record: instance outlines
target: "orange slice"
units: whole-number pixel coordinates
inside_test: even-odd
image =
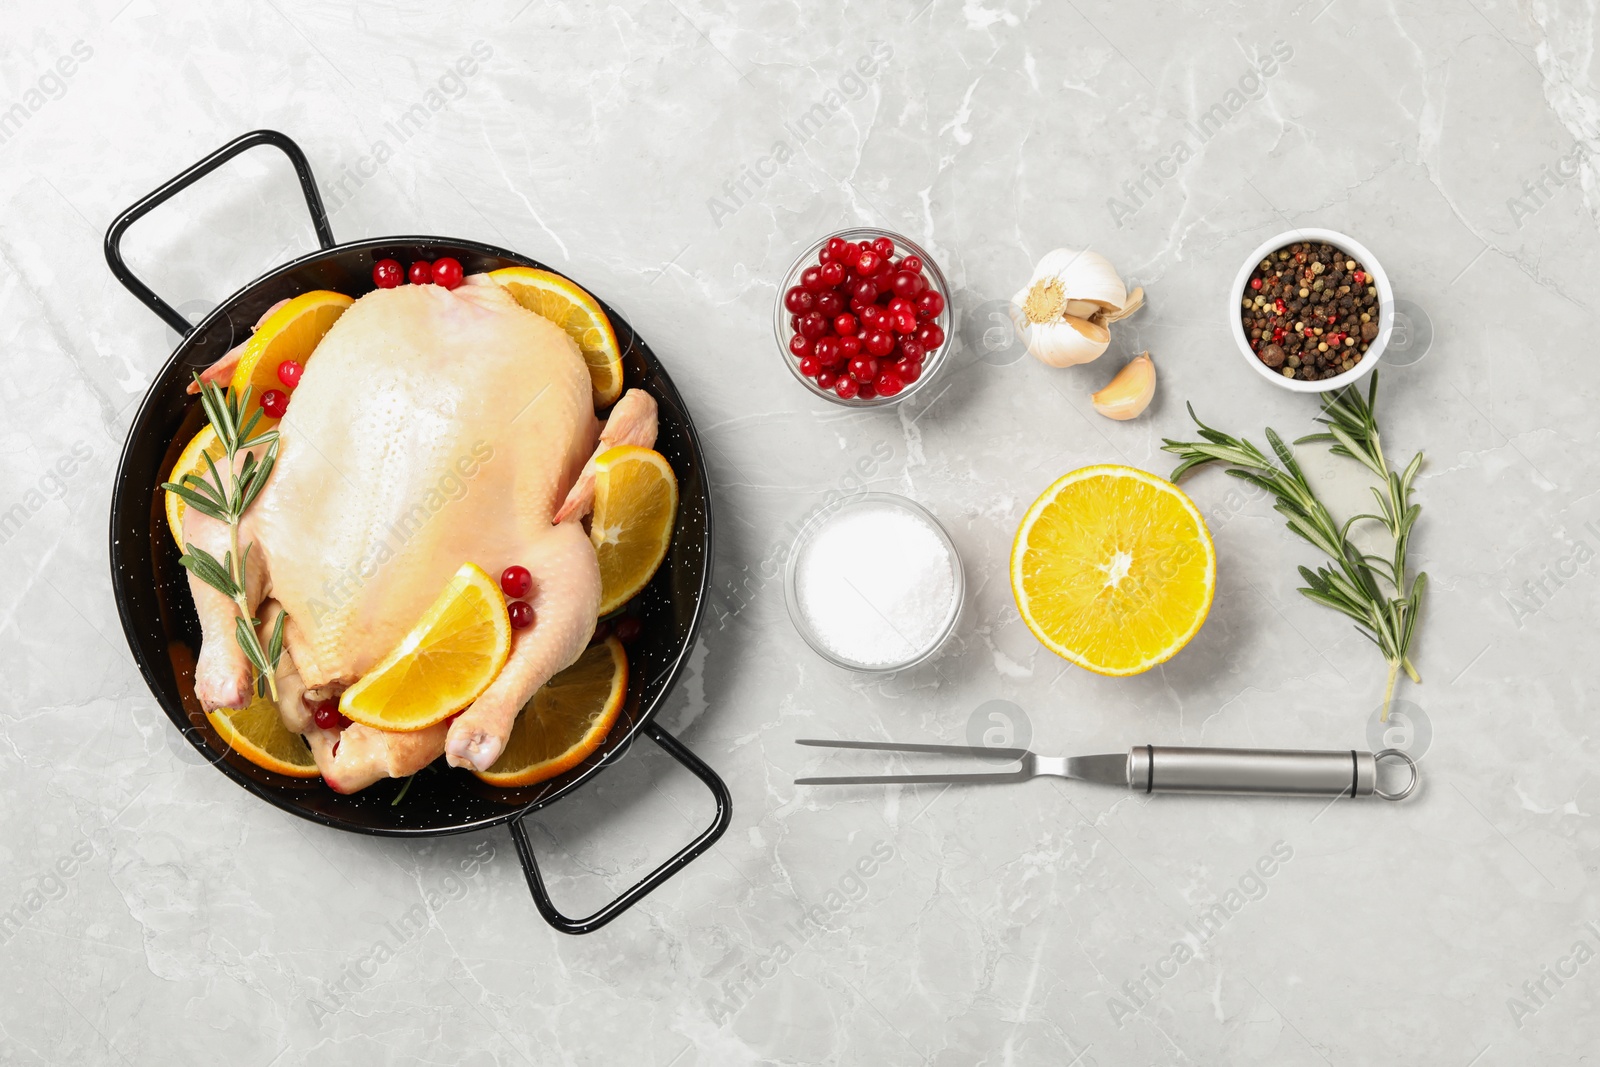
[[[605,451],[596,462],[595,502],[591,525],[591,539],[597,554],[602,583],[600,615],[606,615],[624,605],[646,586],[664,559],[670,545],[679,495],[674,473],[665,458],[653,450],[628,444]]]
[[[589,368],[596,407],[605,407],[615,402],[623,392],[623,371],[616,337],[608,318],[593,297],[569,279],[551,272],[528,267],[511,267],[490,272],[488,276],[509,291],[521,305],[561,326],[578,345]]]
[[[299,778],[313,778],[319,773],[311,752],[302,737],[289,730],[283,723],[278,706],[271,699],[257,696],[248,707],[240,709],[217,709],[206,713],[207,717],[225,743],[256,765],[283,775]]]
[[[553,677],[537,691],[517,717],[503,753],[487,771],[473,772],[483,780],[497,786],[526,786],[554,777],[577,765],[600,746],[623,706],[627,681],[627,663],[622,644],[614,637],[586,649],[573,664]]]
[[[209,454],[214,462],[222,459],[224,452],[223,446],[213,427],[208,422],[186,446],[175,463],[166,481],[181,484],[184,476],[188,474],[196,474],[204,477],[208,475],[208,468],[203,458],[203,454]],[[185,547],[183,536],[183,519],[188,506],[182,498],[168,489],[164,492],[166,513],[171,533],[181,550]]]
[[[1213,545],[1202,516],[1188,496],[1166,479],[1126,466],[1102,465],[1082,468],[1058,479],[1031,505],[1016,534],[1010,561],[1012,589],[1022,618],[1041,643],[1071,662],[1101,674],[1117,676],[1138,674],[1171,658],[1188,643],[1207,617],[1215,587],[1216,563]]]
[[[229,387],[237,393],[247,386],[251,388],[250,404],[243,414],[247,420],[251,412],[259,408],[260,396],[269,389],[288,390],[278,377],[278,366],[286,360],[294,360],[304,366],[327,331],[353,302],[351,297],[333,291],[315,290],[291,299],[266,319],[251,337],[235,368]],[[268,429],[276,422],[264,416],[257,428]]]
[[[476,564],[464,564],[399,645],[340,697],[340,711],[349,719],[377,729],[404,732],[420,730],[438,723],[472,703],[491,683],[504,664],[510,652],[511,630],[504,598],[493,580]]]

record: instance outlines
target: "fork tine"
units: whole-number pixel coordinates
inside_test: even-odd
[[[1014,771],[942,774],[835,776],[807,777],[793,780],[795,785],[915,784],[969,784],[993,782],[1023,781],[1032,776],[1027,771],[1019,769]]]
[[[910,752],[993,757],[1011,760],[1024,758],[1030,751],[1023,748],[1008,748],[977,746],[961,746],[930,744],[818,739],[796,739],[796,744],[808,746],[863,750]]]

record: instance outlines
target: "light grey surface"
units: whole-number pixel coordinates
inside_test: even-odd
[[[1592,771],[1600,495],[1594,314],[1600,186],[1594,3],[1033,4],[999,0],[852,6],[839,16],[787,3],[384,5],[103,3],[11,10],[0,43],[0,108],[18,103],[0,149],[0,510],[23,519],[0,546],[0,909],[22,908],[21,930],[0,934],[0,1063],[369,1063],[1502,1064],[1583,1062],[1600,1039],[1599,787]],[[535,913],[505,832],[411,844],[333,833],[278,812],[198,763],[133,670],[108,588],[106,530],[112,476],[133,409],[175,338],[110,278],[99,243],[114,213],[223,141],[263,125],[298,138],[325,186],[339,238],[426,231],[501,243],[552,262],[619,306],[666,360],[705,436],[717,506],[717,610],[663,719],[731,784],[737,814],[720,845],[605,932],[577,940],[551,932]],[[1134,743],[1366,748],[1384,673],[1373,647],[1293,590],[1309,551],[1215,471],[1190,483],[1219,549],[1219,593],[1204,631],[1166,667],[1121,681],[1088,675],[1042,650],[1018,619],[1004,573],[1010,538],[1027,504],[1058,474],[1092,461],[1170,470],[1159,438],[1190,432],[1183,403],[1235,432],[1305,432],[1315,402],[1268,388],[1229,349],[1226,286],[1254,244],[1295,223],[1341,229],[1368,244],[1436,335],[1425,359],[1383,373],[1382,415],[1392,456],[1427,448],[1414,553],[1434,579],[1416,658],[1426,684],[1400,691],[1431,732],[1419,795],[1404,804],[1128,796],[1062,781],[970,790],[797,790],[791,778],[857,766],[791,744],[798,735],[966,742],[1015,719],[1014,739],[1048,754],[1118,750]],[[779,364],[769,332],[774,277],[818,234],[858,223],[900,229],[939,257],[965,316],[1018,288],[1038,255],[1058,245],[1097,247],[1149,294],[1100,362],[1068,371],[964,349],[941,384],[895,412],[850,413],[808,398]],[[909,495],[939,514],[967,565],[969,603],[957,637],[938,660],[887,682],[859,682],[818,660],[789,626],[778,576],[787,532],[830,492],[863,485]],[[135,228],[128,252],[159,290],[194,316],[309,240],[287,168],[260,152]],[[578,912],[664,857],[709,815],[690,777],[645,754],[536,819],[561,903]],[[1086,397],[1140,348],[1153,351],[1162,379],[1150,413],[1124,425],[1094,415]],[[1227,96],[1276,43],[1293,52],[1246,97]],[[1347,514],[1362,490],[1341,466],[1314,457]],[[60,83],[47,72],[81,40],[92,55]],[[493,53],[470,78],[449,73],[479,40]],[[1218,105],[1221,130],[1203,141],[1190,126]]]

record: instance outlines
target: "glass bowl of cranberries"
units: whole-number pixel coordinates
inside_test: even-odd
[[[950,347],[948,284],[936,263],[915,243],[896,233],[872,228],[854,228],[829,235],[811,245],[796,260],[781,286],[774,314],[774,329],[782,356],[791,373],[812,393],[844,406],[867,407],[891,405],[910,396],[936,375]]]

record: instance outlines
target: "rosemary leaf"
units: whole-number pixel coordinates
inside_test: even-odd
[[[265,653],[261,647],[255,629],[256,620],[239,616],[235,617],[237,641],[249,661],[260,675],[266,676],[268,668]]]
[[[226,522],[228,517],[222,508],[190,486],[170,482],[163,484],[162,488],[172,492],[184,500],[187,505],[199,512],[219,521]]]
[[[237,599],[241,592],[232,576],[231,567],[190,542],[186,547],[186,554],[180,558],[180,563],[202,580],[230,599]]]
[[[280,659],[284,645],[284,627],[287,616],[284,612],[280,611],[276,619],[267,650],[267,658],[275,668]]]

